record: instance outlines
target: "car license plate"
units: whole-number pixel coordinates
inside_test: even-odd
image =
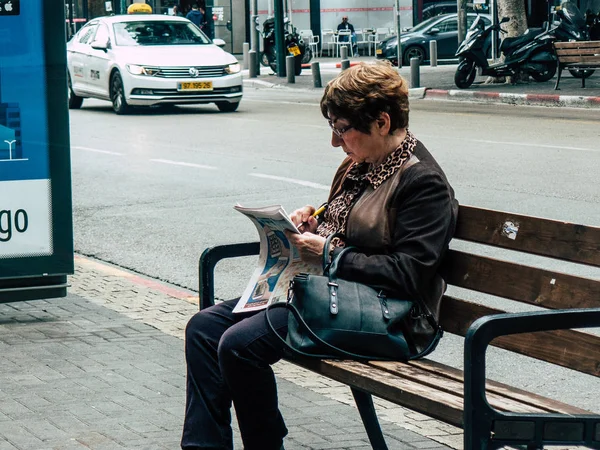
[[[186,82],[178,83],[178,88],[177,86],[178,91],[213,91],[213,86],[212,81],[201,81],[199,82]]]
[[[378,55],[383,53],[382,49],[376,49],[376,54],[378,54]]]
[[[299,47],[296,45],[288,47],[288,48],[290,52],[293,56],[297,56],[301,54]]]

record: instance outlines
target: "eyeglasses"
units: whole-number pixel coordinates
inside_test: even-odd
[[[345,133],[350,130],[354,128],[351,124],[345,127],[341,128],[336,128],[331,120],[329,118],[328,123],[330,127],[333,132],[337,137],[342,138]]]

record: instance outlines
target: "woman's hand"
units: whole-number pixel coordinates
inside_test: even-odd
[[[297,234],[286,230],[285,233],[291,244],[297,248],[303,261],[312,263],[321,264],[323,255],[323,250],[326,240],[325,238],[313,233],[305,232],[301,234]]]
[[[307,205],[303,207],[296,210],[290,214],[290,218],[292,222],[296,225],[301,233],[316,233],[318,222],[312,215],[315,211],[315,206]]]

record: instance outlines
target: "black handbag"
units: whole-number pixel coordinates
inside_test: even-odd
[[[388,297],[384,292],[360,283],[337,278],[338,265],[343,255],[354,247],[346,247],[324,268],[324,275],[317,275],[302,273],[296,275],[290,283],[287,302],[274,303],[268,307],[265,315],[268,324],[271,329],[293,353],[307,357],[338,359],[405,361],[422,357],[434,350],[443,334],[442,330],[424,304],[410,300]],[[416,319],[424,316],[434,331],[430,343],[420,352],[415,352],[410,337],[410,325],[412,316]],[[269,310],[284,308],[291,313],[288,319],[288,332],[285,340],[274,328],[269,317]],[[325,260],[332,239],[342,235],[334,234],[327,238],[324,250]]]

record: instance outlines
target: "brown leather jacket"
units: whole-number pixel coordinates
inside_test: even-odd
[[[420,300],[425,303],[435,318],[439,319],[440,301],[446,286],[437,270],[455,230],[458,206],[454,193],[443,171],[423,144],[418,140],[414,153],[405,165],[376,189],[369,185],[354,204],[349,214],[346,229],[346,244],[356,246],[356,250],[348,252],[342,259],[338,273],[341,278],[364,283],[382,289],[397,298]],[[423,317],[403,324],[411,330],[416,351],[421,351],[429,342],[434,332]],[[341,190],[347,172],[352,162],[348,157],[340,166],[334,178],[329,199],[333,199]]]

